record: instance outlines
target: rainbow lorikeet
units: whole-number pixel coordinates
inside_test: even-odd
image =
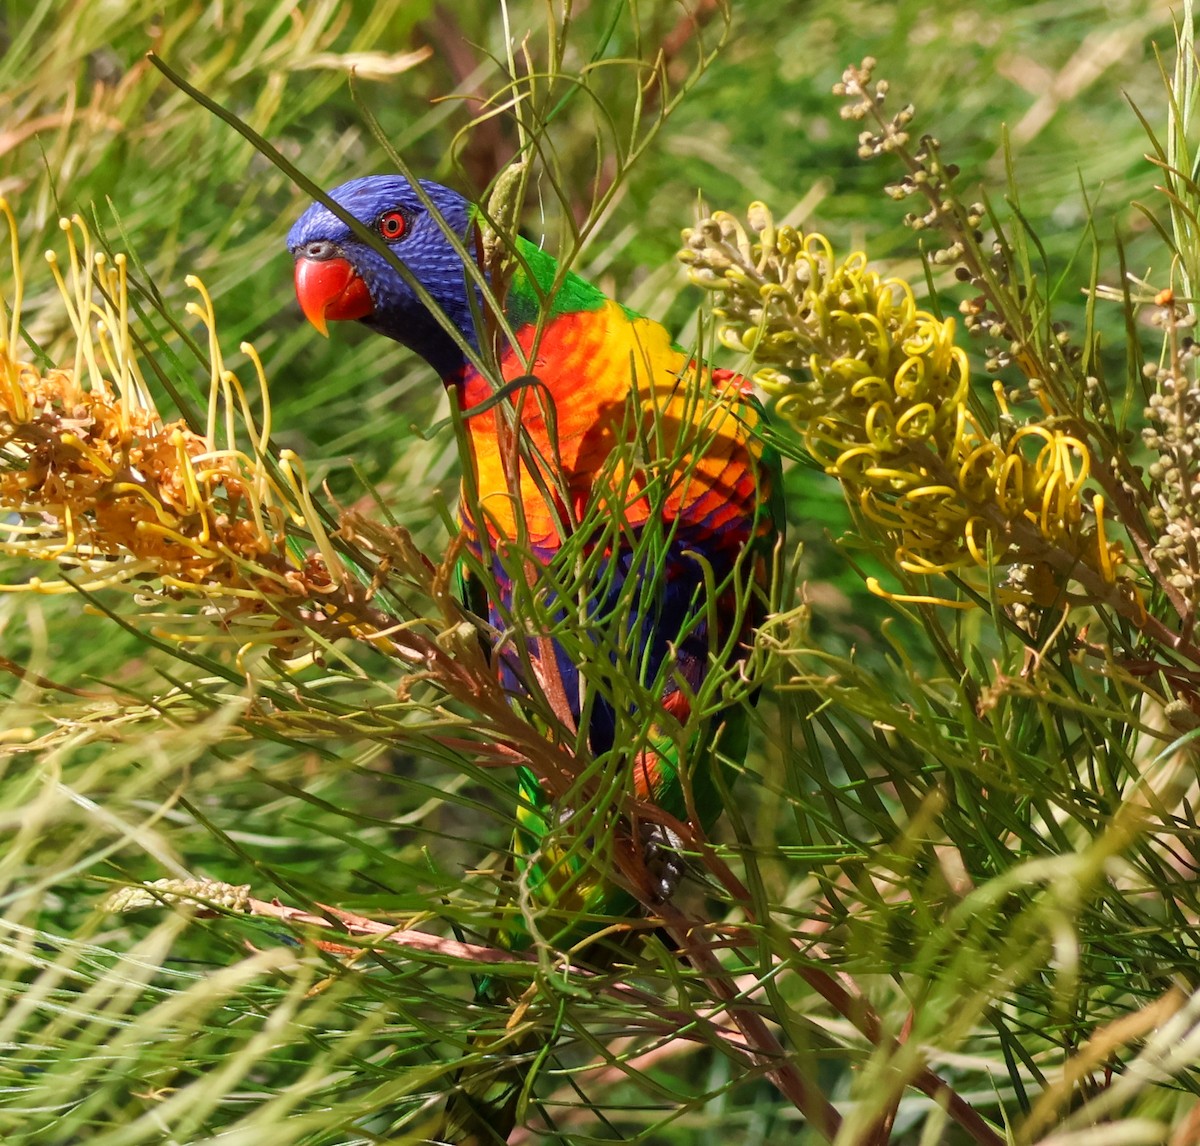
[[[559,698],[553,710],[586,750],[582,760],[608,762],[618,806],[645,813],[636,836],[648,851],[651,897],[666,898],[679,876],[670,819],[706,830],[721,812],[716,757],[735,761],[744,751],[748,714],[703,687],[714,666],[737,667],[765,604],[766,573],[779,531],[777,461],[754,432],[760,410],[740,376],[696,363],[657,323],[620,306],[524,238],[515,239],[511,277],[497,289],[516,347],[499,338],[459,251],[473,249],[474,209],[459,193],[422,180],[423,196],[402,176],[355,179],[329,195],[392,251],[409,275],[319,202],[309,207],[288,233],[298,299],[306,316],[324,334],[329,319],[354,319],[421,354],[458,398],[470,454],[459,516],[473,550],[493,572],[491,600],[467,603],[487,616],[499,637],[492,655],[505,686],[519,699],[539,691]],[[591,808],[582,847],[547,841],[569,833],[573,808],[553,799],[532,771],[521,768],[514,852],[518,871],[539,900],[576,921],[564,934],[577,943],[582,915],[599,931],[605,917],[626,915],[637,902],[596,853],[588,854],[598,820]],[[542,632],[531,632],[520,608],[536,597]],[[501,941],[518,948],[531,940],[513,922]],[[495,345],[495,383],[476,366]]]

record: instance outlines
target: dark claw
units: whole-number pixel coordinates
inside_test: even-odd
[[[643,822],[638,826],[643,849],[643,860],[650,876],[655,902],[666,902],[674,895],[686,872],[686,861],[679,851],[684,841],[675,833],[661,824]]]
[[[639,833],[642,846],[642,857],[650,878],[654,902],[662,903],[671,899],[682,881],[687,869],[686,859],[680,854],[684,841],[678,834],[661,824],[643,821],[639,825]],[[575,814],[574,808],[566,807],[558,812],[558,822],[560,826],[568,823]]]

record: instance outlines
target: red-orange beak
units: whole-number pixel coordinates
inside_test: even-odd
[[[300,257],[295,260],[295,286],[297,297],[304,315],[321,335],[328,337],[327,320],[347,320],[363,318],[373,312],[374,307],[367,285],[345,258],[315,259]]]

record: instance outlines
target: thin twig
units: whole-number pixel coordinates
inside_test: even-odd
[[[481,63],[453,13],[443,4],[437,4],[429,18],[421,23],[420,28],[437,48],[437,55],[444,60],[458,87],[465,92],[465,105],[474,119],[465,145],[459,155],[459,161],[477,195],[482,194],[516,154],[516,145],[506,128],[507,118],[489,109],[489,95],[478,82]]]
[[[764,1070],[766,1075],[809,1121],[810,1125],[828,1141],[835,1139],[841,1125],[841,1117],[816,1086],[806,1079],[757,1011],[737,1002],[738,992],[729,980],[729,973],[714,957],[710,946],[699,938],[704,931],[669,903],[659,906],[659,913],[683,956],[702,974],[709,989],[724,1002],[729,1014],[751,1047],[755,1060]]]

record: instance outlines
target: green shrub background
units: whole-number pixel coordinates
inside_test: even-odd
[[[152,641],[128,599],[0,595],[4,706],[0,751],[0,1138],[11,1143],[260,1142],[332,1143],[410,1140],[443,1090],[473,1023],[469,968],[385,951],[345,963],[262,921],[103,911],[107,885],[191,874],[252,886],[254,895],[425,925],[443,909],[470,929],[471,870],[505,845],[509,813],[491,776],[363,731],[373,718],[401,720],[383,658],[360,657],[361,691],[335,680],[325,726],[248,732],[234,649],[214,643],[184,661]],[[1079,619],[1045,646],[1049,677],[1021,684],[1027,649],[984,611],[955,618],[895,606],[865,591],[863,573],[886,576],[888,555],[877,539],[859,539],[836,482],[799,461],[787,473],[789,557],[806,610],[793,614],[722,845],[777,931],[760,939],[763,961],[782,930],[814,935],[806,960],[853,975],[891,1034],[911,1037],[958,1093],[1021,1142],[1181,1144],[1199,1082],[1190,1059],[1159,1062],[1155,1030],[1176,1050],[1194,1045],[1198,926],[1190,738],[1127,681],[1078,655]],[[71,344],[41,252],[60,245],[59,217],[77,212],[159,292],[138,304],[187,406],[202,407],[208,369],[163,315],[182,316],[192,273],[212,292],[225,351],[253,340],[270,378],[276,442],[305,458],[313,490],[369,507],[371,489],[428,554],[444,553],[459,467],[446,409],[442,387],[412,354],[351,326],[322,341],[300,318],[283,236],[308,199],[226,124],[176,89],[144,58],[151,49],[191,83],[246,121],[321,186],[390,166],[368,118],[416,172],[478,194],[516,138],[503,118],[471,126],[476,110],[460,96],[503,88],[504,20],[538,52],[552,5],[476,3],[49,3],[0,6],[0,189],[19,219],[29,337],[55,362]],[[1017,231],[1037,236],[1037,276],[1059,322],[1085,330],[1089,277],[1118,286],[1125,268],[1167,287],[1171,258],[1150,216],[1169,226],[1144,124],[1165,133],[1175,38],[1167,5],[1126,2],[949,4],[738,0],[724,47],[628,174],[575,269],[691,339],[701,298],[673,257],[698,203],[739,213],[756,198],[924,290],[918,240],[882,187],[901,172],[857,157],[856,124],[842,122],[831,89],[846,65],[869,55],[973,188],[981,185]],[[632,1080],[554,1078],[563,1141],[819,1141],[766,1078],[711,1047],[682,1045]],[[847,1118],[846,1142],[958,1142],[972,1139],[937,1103],[892,1082],[912,1079],[917,1055],[875,1047],[795,975],[769,976],[749,955],[739,969],[766,982],[760,1000],[806,1072]],[[678,5],[579,4],[562,70],[653,51],[680,30]],[[1137,375],[1161,335],[1112,304],[1095,308],[1100,364],[1114,379]],[[559,178],[582,216],[597,165],[593,121],[575,102],[553,129]],[[630,1030],[636,1014],[564,993],[572,1024],[595,1032],[564,1050],[563,1070]],[[554,248],[565,233],[557,204],[531,195],[521,225]],[[634,106],[629,74],[615,64],[594,85],[622,124]],[[1196,666],[1153,681],[1167,701],[1191,682]],[[947,314],[965,293],[945,273],[932,280]],[[686,992],[664,961],[646,973],[656,990]],[[1144,778],[1179,761],[1169,799]],[[699,42],[686,34],[668,66],[687,70]],[[715,5],[699,4],[710,46],[724,22]],[[13,558],[2,576],[15,585],[37,571]],[[983,347],[965,342],[981,380]],[[898,1098],[891,1134],[878,1118]]]

